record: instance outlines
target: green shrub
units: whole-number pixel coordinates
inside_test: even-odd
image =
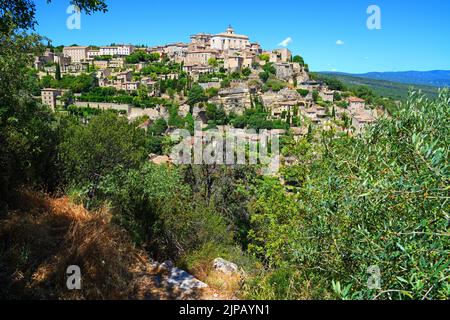
[[[299,270],[303,277],[310,279],[327,279],[326,287],[331,288],[334,279],[335,289],[341,286],[340,297],[345,292],[345,298],[364,299],[448,299],[450,295],[448,276],[450,271],[448,258],[450,245],[448,232],[449,138],[450,92],[444,90],[436,101],[430,101],[414,93],[391,119],[383,119],[360,135],[353,138],[324,133],[320,139],[314,142],[314,147],[297,155],[300,167],[298,181],[304,181],[298,187],[289,187],[289,193],[276,181],[262,181],[255,191],[255,201],[250,205],[253,229],[249,235],[252,240],[249,249],[273,269],[287,266]],[[372,266],[378,266],[381,272],[381,289],[370,289],[367,285],[370,275],[367,270]],[[289,179],[295,180],[296,171],[291,169]],[[322,282],[312,286],[325,286]]]
[[[228,232],[221,216],[216,214],[214,210],[202,204],[201,199],[195,199],[188,185],[184,184],[178,170],[170,167],[147,164],[141,168],[129,170],[119,169],[101,182],[99,188],[99,198],[110,202],[115,222],[124,227],[129,231],[137,243],[144,244],[156,256],[162,259],[176,259],[189,252],[196,250],[206,243],[210,242],[218,244],[224,244],[231,243],[232,237]]]

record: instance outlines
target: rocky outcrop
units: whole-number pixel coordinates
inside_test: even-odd
[[[224,110],[228,113],[242,114],[245,109],[251,107],[251,103],[250,90],[247,85],[241,83],[241,85],[230,88],[220,90],[217,97],[211,98],[209,102],[218,105],[224,105]]]
[[[234,274],[239,273],[239,269],[237,265],[233,263],[228,261],[221,258],[218,258],[214,260],[213,265],[214,269],[225,274],[230,275]]]
[[[151,261],[151,267],[141,273],[139,277],[135,281],[136,284],[135,289],[136,294],[139,299],[174,299],[178,300],[189,299],[202,299],[208,286],[207,284],[199,280],[187,272],[181,269],[175,267],[171,261],[166,261],[162,263]]]

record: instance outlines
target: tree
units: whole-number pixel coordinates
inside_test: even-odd
[[[261,54],[259,57],[260,60],[263,61],[267,62],[267,64],[270,60],[270,55],[266,54]]]
[[[62,141],[58,148],[59,152],[59,162],[66,182],[78,186],[82,186],[94,182],[96,178],[107,175],[119,166],[130,168],[137,167],[146,157],[146,143],[144,130],[140,130],[129,124],[127,118],[119,117],[116,113],[110,112],[104,112],[97,116],[93,117],[89,122],[87,126],[82,126],[76,122],[67,124],[63,131]]]
[[[252,223],[249,251],[262,259],[270,271],[263,276],[267,279],[277,279],[276,286],[259,283],[273,297],[283,299],[309,295],[330,295],[339,299],[449,299],[448,285],[444,280],[448,273],[448,218],[446,214],[449,175],[448,162],[450,129],[447,125],[450,112],[450,91],[443,91],[434,102],[416,94],[412,95],[391,118],[378,121],[359,135],[351,137],[339,134],[329,136],[316,142],[312,140],[295,142],[283,151],[294,157],[298,163],[281,172],[287,185],[283,185],[276,179],[264,179],[255,188],[255,200],[248,205]],[[368,271],[382,269],[382,288],[367,287]],[[321,287],[320,291],[301,291],[303,281],[312,281],[312,287]],[[280,275],[280,269],[287,270]],[[282,290],[286,285],[290,290]]]
[[[187,103],[191,106],[193,106],[198,103],[207,101],[207,97],[204,90],[200,85],[196,84],[192,86],[192,87],[188,94],[188,99]]]
[[[36,7],[33,0],[4,0],[0,2],[0,32],[5,33],[12,28],[25,29],[34,29],[36,23],[35,17]],[[106,0],[74,0],[71,2],[87,14],[91,14],[98,11],[105,12],[107,11]],[[51,2],[51,0],[47,0],[47,2]]]
[[[305,89],[298,89],[297,91],[302,97],[306,97],[309,93],[309,90]]]
[[[167,123],[164,118],[162,118],[155,120],[155,121],[150,127],[148,130],[148,134],[152,136],[159,136],[164,134],[168,128]]]
[[[210,98],[217,96],[219,92],[219,89],[214,87],[210,87],[212,88],[208,88],[205,93],[206,93],[207,97]]]
[[[292,62],[298,63],[302,66],[306,65],[305,64],[304,60],[300,55],[296,55],[292,58]]]
[[[218,60],[215,58],[209,58],[208,61],[208,65],[214,68],[217,68],[219,65]]]
[[[57,65],[56,63],[55,79],[58,81],[62,80],[61,79],[61,70],[59,62]]]
[[[70,90],[69,90],[63,94],[61,98],[61,100],[66,108],[68,106],[71,104],[72,104],[75,99],[75,97],[72,91]]]
[[[342,99],[342,98],[341,94],[337,91],[335,91],[333,97],[334,101],[341,101]]]
[[[55,128],[54,118],[50,110],[36,101],[33,97],[37,82],[37,78],[31,77],[27,66],[32,65],[35,56],[43,52],[40,36],[15,31],[12,27],[0,36],[0,80],[0,131],[0,192],[1,196],[0,209],[21,185],[26,184],[41,187],[48,190],[54,187],[56,169],[53,167],[57,136]],[[1,2],[0,8],[9,3]]]
[[[243,76],[248,77],[251,75],[251,69],[249,68],[244,68],[243,70],[242,68],[242,72],[241,70]]]
[[[267,64],[263,66],[263,70],[270,75],[276,75],[276,69],[272,63],[267,63]]]
[[[267,82],[270,76],[270,74],[266,72],[261,72],[260,74],[259,72],[259,77],[263,82]]]
[[[223,125],[227,123],[227,116],[223,106],[218,107],[217,105],[213,104],[208,104],[206,108],[206,115],[208,120],[212,121],[216,124],[219,125]]]
[[[319,92],[317,90],[313,90],[312,97],[313,95],[313,101],[317,103],[318,102],[319,102],[321,98],[320,97]]]
[[[203,201],[192,201],[195,196],[191,191],[191,187],[184,182],[184,178],[178,169],[148,163],[137,169],[118,170],[101,181],[99,188],[99,198],[107,200],[112,204],[113,220],[127,230],[136,243],[145,245],[147,249],[163,259],[176,259],[185,258],[198,251],[207,244],[214,247],[232,244],[232,237],[222,217]]]

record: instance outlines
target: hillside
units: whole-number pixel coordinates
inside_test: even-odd
[[[92,212],[79,205],[74,204],[68,197],[54,198],[39,193],[27,191],[20,195],[17,206],[0,224],[0,278],[0,299],[83,299],[113,299],[154,300],[183,299],[227,299],[234,298],[231,290],[235,290],[237,278],[214,272],[200,273],[207,281],[224,282],[227,286],[219,288],[210,287],[184,271],[172,266],[168,261],[161,264],[152,260],[144,250],[138,248],[131,240],[126,231],[110,222],[111,216],[107,209],[102,209]],[[81,290],[66,290],[66,268],[71,265],[78,265],[81,271]]]
[[[407,97],[409,90],[413,89],[416,90],[420,90],[426,95],[430,97],[435,97],[438,92],[438,88],[436,87],[420,85],[408,84],[390,81],[365,78],[356,75],[352,75],[340,73],[321,72],[320,75],[322,76],[336,79],[342,82],[346,85],[350,87],[361,86],[367,86],[371,88],[377,95],[383,96],[395,99],[402,99]]]
[[[389,81],[402,83],[409,84],[430,86],[437,87],[446,87],[450,86],[450,71],[444,70],[435,70],[433,71],[416,71],[394,72],[373,72],[362,74],[355,74],[354,76],[371,79]]]

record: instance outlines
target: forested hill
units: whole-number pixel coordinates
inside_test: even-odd
[[[383,96],[395,99],[402,99],[406,98],[410,90],[420,90],[426,95],[430,97],[436,97],[439,89],[438,87],[429,86],[423,85],[411,84],[407,84],[398,82],[365,78],[358,75],[354,75],[339,73],[319,72],[320,76],[330,78],[336,79],[340,81],[346,85],[350,87],[363,86],[367,86],[371,88],[377,95]]]
[[[446,70],[436,70],[432,71],[414,71],[392,72],[371,72],[363,74],[354,74],[354,76],[373,79],[377,80],[381,80],[410,84],[431,86],[438,87],[446,87],[450,86],[450,71]]]

